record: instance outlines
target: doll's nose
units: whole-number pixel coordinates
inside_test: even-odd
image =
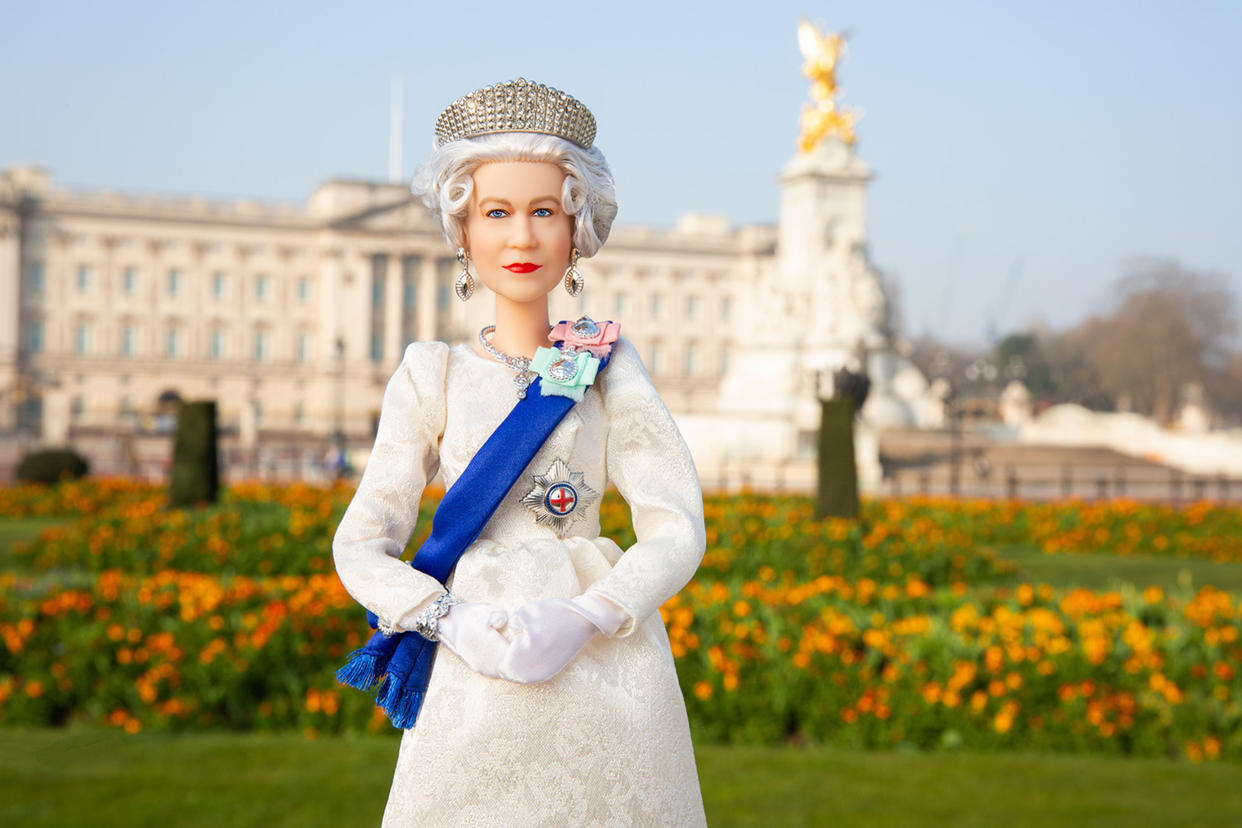
[[[524,249],[533,246],[534,241],[534,237],[531,231],[529,220],[522,218],[512,223],[513,229],[510,241],[511,247]]]

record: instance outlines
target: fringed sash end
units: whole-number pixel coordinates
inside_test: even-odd
[[[376,696],[376,703],[385,712],[393,726],[402,729],[407,729],[413,727],[423,700],[424,692],[409,688],[396,674],[388,673]]]
[[[347,686],[364,691],[369,690],[377,678],[376,673],[377,662],[376,655],[365,648],[361,648],[351,653],[345,665],[338,669],[335,674],[338,681]]]

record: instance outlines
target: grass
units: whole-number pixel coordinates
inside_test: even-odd
[[[1242,824],[1242,795],[1236,766],[1125,758],[1008,754],[854,752],[840,749],[767,748],[699,745],[697,755],[708,819],[712,826],[806,826],[832,824],[867,826],[1081,826],[1225,826]],[[138,734],[102,729],[48,730],[0,730],[0,823],[31,828],[58,826],[160,825],[165,826],[333,826],[378,825],[399,746],[395,735],[308,740],[297,734]]]
[[[33,540],[43,529],[62,525],[71,522],[72,518],[60,517],[39,517],[35,518],[6,518],[0,519],[0,566],[8,566],[8,557],[14,544],[20,541]]]
[[[1140,589],[1157,584],[1167,592],[1178,587],[1182,580],[1187,579],[1194,588],[1209,585],[1237,594],[1242,593],[1242,564],[1234,562],[1219,563],[1201,558],[1178,558],[1166,556],[1123,556],[1105,553],[1061,554],[1046,554],[1033,546],[1012,546],[997,549],[999,556],[1017,565],[1019,572],[1013,582],[1045,582],[1056,588],[1112,589],[1126,582]]]

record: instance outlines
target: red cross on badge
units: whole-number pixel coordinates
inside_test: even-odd
[[[573,488],[567,484],[562,483],[553,486],[545,497],[545,501],[550,511],[559,516],[566,516],[573,511],[577,503],[577,494]]]
[[[571,471],[564,461],[556,459],[546,473],[533,475],[535,485],[521,500],[534,513],[537,523],[549,526],[563,538],[572,523],[583,516],[600,495],[585,483],[583,473]]]

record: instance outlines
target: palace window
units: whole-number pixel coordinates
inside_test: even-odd
[[[177,358],[183,356],[183,349],[182,336],[180,330],[175,327],[170,327],[167,332],[167,344],[166,353],[169,358]]]
[[[90,280],[91,272],[89,266],[85,265],[79,265],[77,272],[77,285],[79,293],[86,293],[90,288]]]
[[[128,357],[133,357],[136,352],[136,340],[134,327],[130,324],[126,324],[122,327],[121,346],[121,351],[123,356]]]
[[[625,315],[627,303],[627,298],[626,294],[622,292],[618,292],[615,296],[614,303],[614,314],[619,319]]]
[[[649,369],[651,374],[657,374],[661,372],[662,354],[662,346],[660,342],[653,342],[650,347]]]
[[[300,303],[304,304],[310,299],[310,281],[308,277],[303,276],[298,279],[297,296]]]
[[[454,259],[446,258],[440,258],[437,265],[437,309],[443,312],[449,308],[453,292],[452,286],[460,272],[460,267]],[[476,278],[476,287],[478,281]]]
[[[731,319],[732,303],[731,297],[722,297],[720,305],[720,315],[721,321],[727,322]]]
[[[684,374],[691,377],[697,373],[697,346],[693,343],[689,343],[686,347],[684,354]]]
[[[223,359],[226,354],[226,336],[224,331],[220,328],[216,328],[211,331],[210,342],[210,355],[211,359],[216,360]]]
[[[657,320],[660,316],[662,308],[662,296],[659,294],[652,294],[650,302],[650,317]]]
[[[266,332],[262,330],[256,330],[254,336],[254,357],[257,361],[265,359],[267,349],[266,338]]]
[[[175,297],[179,295],[181,286],[181,275],[178,269],[170,269],[168,272],[168,291],[169,295]]]
[[[123,270],[122,277],[122,289],[124,294],[129,295],[133,295],[136,288],[136,272],[134,267],[127,267]]]
[[[215,298],[219,299],[223,297],[225,290],[225,274],[219,271],[215,271],[212,277],[212,293]]]
[[[44,267],[42,262],[29,262],[26,269],[27,277],[27,284],[30,292],[36,294],[42,294],[44,287]]]
[[[685,313],[686,319],[691,320],[696,319],[697,311],[698,300],[696,296],[691,295],[686,298]]]
[[[27,324],[26,333],[26,343],[27,351],[32,354],[41,353],[43,348],[43,327],[41,321],[33,321]]]
[[[255,283],[255,295],[257,300],[262,301],[266,298],[268,286],[267,283],[268,279],[266,274],[256,274]]]
[[[89,354],[91,349],[91,328],[89,323],[81,323],[77,325],[75,335],[75,349],[77,354],[82,355]]]
[[[305,332],[299,332],[297,338],[297,361],[303,363],[308,362],[310,351],[310,335]]]
[[[383,354],[382,340],[379,334],[372,334],[370,340],[370,357],[373,362],[381,362]]]

